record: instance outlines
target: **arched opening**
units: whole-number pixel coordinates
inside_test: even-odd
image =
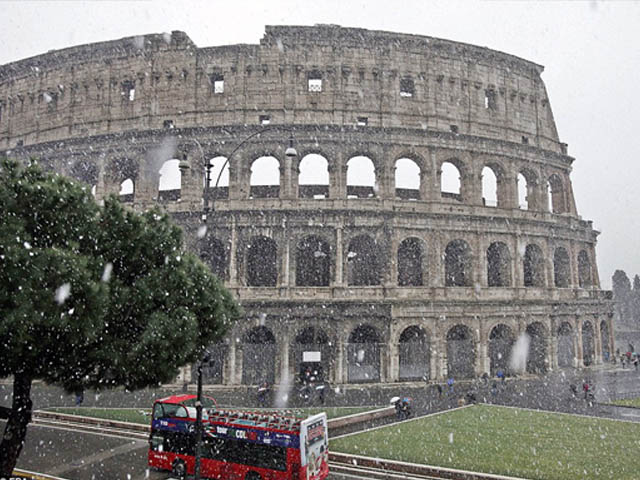
[[[76,163],[73,166],[70,173],[71,177],[79,181],[88,185],[93,186],[98,183],[99,170],[95,163],[88,161],[81,160]]]
[[[302,329],[296,336],[290,353],[297,380],[301,383],[306,382],[320,383],[329,380],[331,371],[333,367],[334,355],[331,354],[333,350],[327,334],[322,330],[318,328],[310,326]]]
[[[347,253],[348,271],[348,285],[353,286],[366,286],[379,285],[381,281],[382,260],[380,257],[379,249],[374,239],[367,235],[361,235],[352,239],[349,244]]]
[[[173,159],[164,162],[159,172],[158,200],[163,201],[175,201],[180,199],[181,193],[181,173],[178,167],[179,165],[179,160]]]
[[[475,344],[471,330],[466,325],[456,325],[447,332],[446,340],[447,342],[447,368],[448,376],[457,379],[473,378],[475,375]]]
[[[589,366],[593,364],[595,360],[595,345],[594,330],[592,324],[588,321],[584,321],[582,327],[582,339],[583,361],[584,366]]]
[[[458,201],[462,201],[461,192],[461,173],[457,166],[450,162],[443,162],[441,166],[441,197],[446,198],[453,199]]]
[[[329,189],[330,179],[327,159],[321,155],[313,153],[303,157],[299,164],[298,187],[298,196],[301,198],[310,198],[321,199],[328,198],[329,194]]]
[[[485,166],[482,170],[481,174],[482,180],[482,191],[483,205],[490,207],[498,207],[498,184],[497,175],[491,167]]]
[[[511,286],[511,259],[509,250],[506,244],[499,242],[495,242],[491,244],[487,250],[487,279],[489,287],[506,287]]]
[[[511,328],[503,324],[499,324],[493,327],[489,335],[489,348],[490,370],[491,376],[493,376],[500,370],[507,373],[508,369],[509,360],[515,339]]]
[[[127,179],[123,181],[120,185],[119,196],[121,202],[126,203],[130,203],[134,201],[135,189],[135,184],[131,178],[127,178]]]
[[[523,261],[524,285],[526,287],[544,287],[545,283],[544,274],[544,259],[541,248],[537,245],[533,244],[528,244],[525,249],[525,253]]]
[[[250,198],[278,198],[280,191],[280,165],[278,160],[272,156],[263,156],[256,159],[251,165],[250,186]]]
[[[263,326],[259,326],[248,331],[242,338],[243,347],[242,380],[243,384],[250,385],[259,385],[266,381],[273,386],[275,379],[276,347],[275,337],[272,332],[267,328]]]
[[[420,199],[420,194],[421,172],[420,168],[415,161],[408,158],[401,158],[395,161],[395,197],[404,200],[416,200]]]
[[[350,159],[347,163],[347,198],[371,198],[376,196],[377,185],[375,167],[373,161],[369,158],[365,156],[357,156]]]
[[[562,213],[567,212],[566,204],[565,199],[565,195],[563,183],[560,177],[556,174],[552,174],[549,178],[548,182],[550,189],[550,200],[551,212],[556,213]]]
[[[423,274],[422,267],[424,254],[421,241],[416,238],[408,238],[403,240],[398,249],[397,255],[398,283],[399,286],[419,286],[423,285]]]
[[[529,210],[529,201],[528,197],[529,187],[526,177],[520,172],[517,176],[518,205],[520,209],[525,210]]]
[[[558,329],[557,334],[557,356],[558,366],[562,368],[570,367],[574,367],[574,360],[575,356],[574,345],[573,330],[571,326],[568,322],[563,322]]]
[[[301,286],[328,286],[330,282],[330,274],[331,260],[329,244],[319,237],[315,236],[310,236],[303,239],[298,243],[296,251],[296,285]]]
[[[380,339],[375,328],[369,325],[360,325],[350,334],[347,346],[347,358],[348,382],[355,383],[376,382],[380,380]]]
[[[410,326],[403,331],[399,338],[398,350],[399,354],[399,378],[401,381],[422,380],[428,380],[430,376],[430,358],[428,337],[423,329],[417,326]]]
[[[217,156],[209,160],[209,164],[211,165],[210,172],[209,195],[211,199],[227,199],[229,192],[229,164],[226,157],[222,156]],[[203,185],[206,181],[206,172],[204,172],[205,177],[203,177]],[[217,189],[216,186],[216,181],[217,183]]]
[[[221,241],[211,236],[206,236],[202,241],[201,254],[201,258],[205,264],[209,266],[213,274],[223,281],[227,280],[228,266],[228,247]]]
[[[250,243],[247,247],[247,284],[250,286],[276,286],[278,274],[277,259],[277,244],[273,239],[262,236],[252,238]]]
[[[565,248],[559,247],[554,250],[554,283],[557,288],[568,288],[570,281],[570,261],[569,256]]]
[[[226,344],[222,343],[216,343],[208,346],[202,358],[205,359],[202,363],[202,381],[204,385],[223,384],[223,375],[225,358],[228,348]],[[196,383],[198,372],[197,363],[193,363],[191,370],[192,383]]]
[[[539,322],[535,322],[528,325],[526,329],[526,334],[530,337],[529,352],[526,365],[526,371],[530,373],[546,373],[548,367],[547,362],[547,332],[545,326]]]
[[[603,361],[608,362],[611,360],[611,348],[610,341],[609,328],[608,324],[604,319],[600,323],[600,331]]]
[[[472,285],[472,262],[471,249],[465,240],[454,240],[449,243],[445,250],[445,286],[455,286],[459,287]]]
[[[591,265],[588,254],[585,250],[581,250],[578,255],[578,272],[579,284],[580,288],[586,288],[592,286],[592,280]]]

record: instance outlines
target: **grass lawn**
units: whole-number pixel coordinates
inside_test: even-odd
[[[330,451],[349,453],[395,460],[535,479],[623,479],[640,478],[640,424],[483,405],[473,407],[387,427],[330,441]]]
[[[58,407],[54,408],[48,408],[47,411],[98,418],[130,422],[135,423],[150,424],[150,409],[123,408],[125,409],[107,408],[79,407]],[[327,407],[325,408],[302,408],[287,410],[297,416],[309,416],[323,411],[327,413],[327,418],[335,418],[371,410],[378,407]],[[268,411],[273,411],[276,409],[264,409]],[[219,407],[222,408],[235,408],[237,407]],[[256,411],[257,409],[245,409]],[[236,409],[245,410],[241,408]],[[277,411],[282,412],[282,410]]]
[[[610,402],[614,405],[633,407],[635,407],[640,408],[640,398],[633,398],[629,399],[623,399]]]

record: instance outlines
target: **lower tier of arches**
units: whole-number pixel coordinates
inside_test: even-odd
[[[614,348],[612,318],[604,307],[601,314],[578,314],[544,315],[536,312],[516,314],[497,311],[481,315],[440,314],[421,317],[395,317],[389,305],[323,305],[307,308],[305,314],[297,307],[252,309],[245,306],[248,318],[234,329],[224,342],[210,346],[208,358],[203,366],[204,384],[247,385],[293,383],[308,379],[336,384],[355,383],[387,383],[409,381],[443,381],[451,377],[457,380],[477,378],[484,375],[495,376],[501,371],[506,374],[527,372],[537,374],[561,368],[589,367],[609,361]],[[195,375],[187,368],[182,375],[182,380],[195,382]]]

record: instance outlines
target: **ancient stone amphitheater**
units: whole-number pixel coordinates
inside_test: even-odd
[[[223,343],[211,346],[212,357],[205,369],[205,382],[231,385],[289,381],[309,369],[333,384],[472,378],[507,368],[513,344],[526,332],[531,343],[525,369],[533,373],[606,362],[613,347],[611,298],[599,286],[595,250],[597,231],[577,214],[570,178],[573,160],[558,135],[539,65],[514,56],[485,48],[429,37],[319,25],[313,27],[269,26],[260,44],[198,48],[184,32],[141,36],[54,51],[0,67],[0,153],[19,158],[38,157],[46,166],[87,183],[99,198],[113,193],[137,210],[159,205],[184,227],[189,247],[198,252],[242,303],[246,316]],[[206,165],[211,165],[209,188],[204,188]],[[202,214],[205,203],[211,208],[204,229]]]

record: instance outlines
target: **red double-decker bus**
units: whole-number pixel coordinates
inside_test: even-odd
[[[306,418],[283,415],[277,412],[232,410],[217,408],[212,400],[207,403],[203,399],[203,434],[201,448],[201,474],[202,478],[249,480],[322,480],[328,476],[328,442],[326,414],[322,413]],[[194,473],[196,441],[195,426],[196,416],[194,395],[180,395],[159,400],[154,403],[148,460],[149,466],[163,470],[169,470],[181,478]]]

